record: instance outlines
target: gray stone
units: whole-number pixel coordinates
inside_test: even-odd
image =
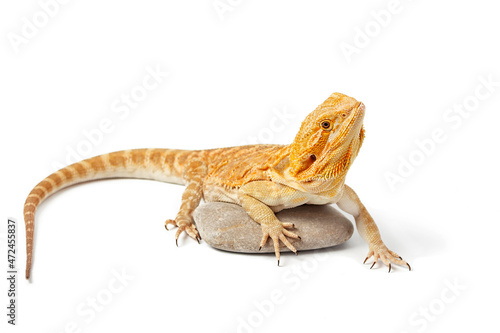
[[[216,202],[211,202],[199,206],[194,213],[194,219],[198,230],[203,240],[213,247],[219,249],[233,252],[256,253],[265,253],[274,252],[271,239],[268,239],[265,247],[258,251],[259,246],[262,236],[261,226],[251,219],[242,207],[235,204]],[[321,206],[305,205],[294,208],[284,210],[276,214],[280,221],[295,223],[295,228],[289,230],[299,235],[302,240],[288,238],[293,245],[299,250],[308,250],[324,248],[342,244],[352,236],[353,224],[334,207],[325,205]],[[285,252],[291,251],[285,245],[280,242],[280,251]]]

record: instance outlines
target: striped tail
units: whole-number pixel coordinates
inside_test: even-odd
[[[34,220],[36,208],[47,197],[61,189],[71,185],[87,181],[110,178],[130,178],[149,179],[178,184],[184,184],[182,177],[183,167],[188,159],[198,152],[192,151],[161,149],[133,149],[105,154],[94,157],[72,164],[53,173],[35,186],[28,196],[24,206],[24,214],[26,230],[27,253],[26,280],[30,277],[33,254]]]

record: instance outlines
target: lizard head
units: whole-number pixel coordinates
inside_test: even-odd
[[[299,181],[324,180],[335,178],[346,173],[358,153],[364,138],[363,120],[365,112],[365,106],[351,97],[338,93],[334,93],[305,118],[291,146],[289,174]]]

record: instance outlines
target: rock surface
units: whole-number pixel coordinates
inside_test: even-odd
[[[265,246],[259,252],[258,250],[262,235],[261,227],[249,217],[242,207],[234,204],[218,202],[211,202],[199,206],[194,213],[194,217],[197,228],[203,240],[213,247],[219,249],[233,252],[256,253],[264,253],[275,252],[270,237]],[[284,210],[276,214],[280,221],[295,223],[295,229],[288,229],[303,238],[299,240],[288,238],[293,245],[299,250],[308,250],[324,248],[342,244],[352,236],[353,226],[351,222],[332,206],[321,206],[306,205]],[[280,251],[289,252],[290,250],[280,242]]]

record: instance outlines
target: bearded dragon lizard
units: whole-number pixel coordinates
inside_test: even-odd
[[[373,256],[373,266],[379,259],[391,269],[391,263],[405,265],[410,269],[410,265],[383,243],[377,226],[355,192],[345,184],[346,174],[358,153],[364,139],[363,121],[366,107],[353,98],[339,93],[334,93],[305,118],[292,144],[288,145],[254,145],[195,151],[164,149],[139,149],[119,151],[90,158],[65,167],[52,174],[35,186],[28,196],[24,206],[27,244],[27,257],[26,278],[29,279],[33,254],[34,220],[36,208],[45,198],[61,189],[74,184],[92,180],[111,178],[141,178],[186,185],[180,209],[176,217],[165,222],[167,230],[169,224],[179,227],[175,235],[176,242],[183,231],[199,242],[200,236],[191,216],[203,197],[206,202],[221,201],[241,205],[252,219],[261,225],[263,235],[259,250],[271,237],[279,266],[280,257],[279,242],[283,243],[293,252],[298,253],[286,237],[300,239],[296,233],[289,231],[295,225],[280,222],[274,214],[279,211],[305,204],[323,205],[336,203],[340,209],[354,216],[357,229],[362,238],[368,243],[369,251],[365,261]]]

